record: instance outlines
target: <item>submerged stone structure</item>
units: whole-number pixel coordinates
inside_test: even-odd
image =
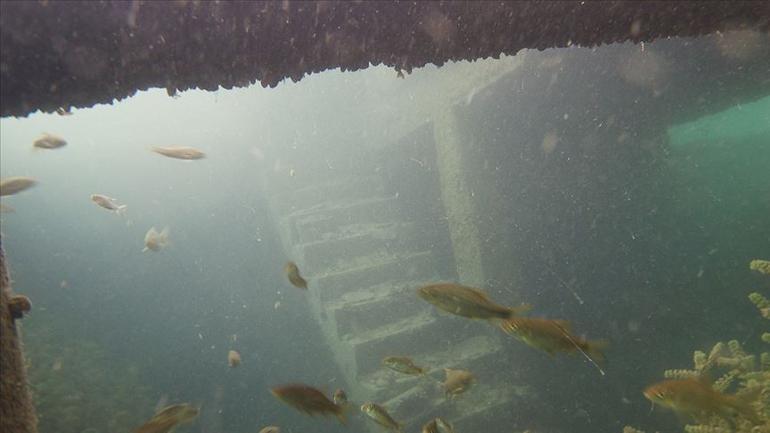
[[[9,272],[6,263],[5,254],[0,243],[0,430],[4,432],[33,433],[37,431],[37,421],[31,396],[27,384],[24,362],[23,348],[20,340],[15,316],[19,316],[12,308],[12,296]]]
[[[170,94],[193,87],[212,90],[260,82],[266,86],[337,66],[347,71],[383,63],[405,72],[426,64],[514,54],[521,49],[597,45],[623,41],[648,42],[667,36],[693,36],[736,28],[740,37],[725,42],[724,35],[698,41],[664,41],[656,46],[617,46],[590,52],[534,55],[474,83],[474,87],[437,99],[437,106],[421,107],[425,116],[400,116],[396,137],[381,148],[410,150],[396,154],[366,150],[370,165],[342,172],[320,183],[311,178],[267,185],[288,258],[296,260],[309,278],[311,306],[354,399],[371,399],[383,404],[412,431],[438,410],[462,430],[477,431],[481,420],[494,412],[497,425],[513,425],[516,415],[509,408],[549,411],[533,407],[500,353],[507,349],[504,338],[492,327],[438,314],[412,291],[424,283],[447,279],[482,286],[503,279],[493,255],[505,255],[509,295],[516,293],[517,260],[515,246],[489,238],[490,217],[506,216],[512,208],[498,200],[502,193],[493,180],[475,176],[500,149],[553,150],[563,136],[583,138],[568,146],[598,159],[597,149],[656,152],[665,126],[770,94],[767,35],[769,10],[767,2],[404,2],[395,3],[279,2],[180,2],[85,2],[75,5],[52,2],[0,2],[0,116],[18,116],[111,102],[150,87],[165,87]],[[0,255],[1,398],[0,423],[3,431],[35,432],[34,414],[26,388],[19,341],[8,311],[8,281],[4,257]],[[499,94],[508,98],[506,115],[522,127],[514,134],[504,136],[498,148],[473,138],[473,130],[484,126],[460,118],[458,113],[482,115]],[[436,386],[444,367],[487,372],[463,399],[447,400]],[[432,369],[427,378],[402,377],[381,368],[382,357],[407,354]],[[426,213],[409,214],[418,200]],[[534,222],[520,219],[522,227]]]

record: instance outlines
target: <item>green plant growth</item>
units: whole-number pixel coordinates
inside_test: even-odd
[[[138,369],[123,360],[113,358],[98,344],[80,339],[66,332],[67,327],[41,312],[25,321],[23,329],[28,378],[32,391],[39,420],[39,432],[44,433],[120,432],[131,431],[144,422],[147,415],[147,408],[153,405],[150,388],[141,383]]]

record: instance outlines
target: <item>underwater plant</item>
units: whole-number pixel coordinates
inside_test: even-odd
[[[61,318],[36,315],[35,320],[24,322],[26,364],[31,389],[39,420],[39,432],[46,433],[116,432],[132,430],[143,422],[146,415],[146,409],[154,404],[150,388],[141,382],[139,369],[124,360],[111,356],[97,343],[83,339],[65,331],[74,328],[66,326]]]
[[[721,414],[707,414],[697,417],[697,424],[685,425],[683,431],[687,433],[770,433],[770,350],[757,355],[747,353],[737,340],[716,343],[709,352],[695,351],[693,355],[693,369],[670,369],[664,371],[664,378],[674,380],[689,380],[705,378],[721,371],[720,376],[710,385],[716,393],[725,394],[730,392],[737,398],[747,403],[756,414],[756,419],[750,420],[743,417],[725,417]],[[770,300],[758,292],[752,292],[748,297],[764,318],[770,320]],[[750,269],[770,276],[770,261],[753,259],[750,263]],[[626,425],[622,433],[645,433]],[[770,332],[764,332],[761,337],[764,342],[770,344]],[[757,367],[757,357],[760,363]]]

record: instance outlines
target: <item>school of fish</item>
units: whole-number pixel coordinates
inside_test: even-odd
[[[465,319],[478,320],[490,323],[522,343],[553,356],[559,353],[580,354],[593,364],[603,376],[604,352],[608,343],[604,340],[588,340],[573,333],[570,323],[564,320],[524,316],[534,308],[526,303],[511,307],[497,303],[481,289],[449,282],[440,282],[416,288],[416,295],[442,312]],[[728,395],[714,390],[706,378],[667,380],[651,385],[643,391],[643,395],[654,404],[669,408],[681,414],[694,417],[714,415],[728,419],[738,416],[759,424],[759,418],[750,403],[751,396]],[[334,416],[344,425],[347,421],[347,414],[352,406],[344,389],[336,389],[330,398],[317,388],[301,383],[273,386],[270,391],[275,398],[289,406],[308,415]],[[133,433],[169,433],[182,424],[192,422],[200,412],[200,407],[187,403],[162,407],[145,423]],[[472,372],[458,367],[450,368],[433,368],[444,373],[444,381],[438,381],[446,399],[459,398],[481,379]],[[382,366],[396,374],[430,379],[431,368],[417,363],[408,356],[401,354],[382,358]],[[403,427],[384,405],[368,400],[360,405],[359,410],[365,417],[388,431],[403,432]],[[37,179],[25,176],[0,178],[0,196],[6,197],[20,193],[37,185]],[[185,146],[152,147],[153,152],[169,158],[185,160],[198,160],[207,157],[201,150]],[[143,252],[159,252],[169,245],[169,227],[159,230],[152,226],[145,234]],[[107,195],[94,193],[89,199],[101,208],[122,216],[128,206]],[[298,264],[289,260],[282,269],[290,285],[303,290],[308,290],[308,281],[301,275]],[[421,433],[455,433],[452,424],[437,416],[423,425]],[[55,135],[45,134],[33,142],[33,149],[58,149],[67,145],[67,141]],[[231,369],[241,366],[241,354],[234,349],[227,352],[227,364]],[[271,425],[261,429],[259,433],[280,433],[280,427]],[[2,202],[0,210],[13,213],[13,208]]]

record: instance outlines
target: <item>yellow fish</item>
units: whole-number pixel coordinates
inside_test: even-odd
[[[589,341],[574,335],[570,331],[570,326],[568,322],[561,320],[555,320],[536,318],[517,317],[501,322],[500,326],[503,331],[514,336],[523,342],[533,347],[546,351],[550,356],[558,352],[564,352],[569,353],[580,352],[599,369],[603,376],[604,372],[599,365],[605,359],[602,351],[607,345],[607,341]]]
[[[156,227],[151,227],[146,234],[144,240],[145,246],[142,252],[152,251],[157,252],[164,248],[168,245],[169,241],[169,228],[165,227],[161,232],[157,232]]]
[[[127,205],[118,205],[117,200],[108,196],[100,194],[93,194],[89,197],[94,203],[103,208],[113,212],[120,215],[124,214],[127,208]]]
[[[402,431],[402,426],[392,418],[385,408],[373,402],[366,402],[361,407],[361,411],[364,413],[377,423],[389,430],[394,430],[400,432]]]
[[[422,375],[426,373],[424,368],[418,367],[411,359],[407,357],[402,357],[390,356],[383,359],[383,364],[390,369],[397,372],[410,375]]]
[[[294,262],[290,261],[285,265],[284,270],[291,284],[298,288],[304,289],[308,288],[306,280],[301,276],[297,265]]]
[[[46,133],[42,137],[38,139],[33,142],[33,148],[38,149],[56,149],[64,146],[67,144],[66,140],[56,136]]]
[[[34,178],[22,176],[17,176],[13,177],[8,177],[0,179],[0,196],[7,196],[15,194],[35,186],[37,182]]]
[[[334,403],[325,396],[324,393],[312,387],[301,384],[291,384],[272,388],[271,392],[275,397],[298,410],[306,413],[310,415],[318,414],[327,415],[331,414],[336,416],[342,424],[346,423],[343,407]]]
[[[240,354],[236,351],[231,349],[228,353],[228,364],[230,368],[238,367],[241,363],[241,358]]]
[[[447,397],[454,397],[465,392],[475,380],[475,376],[470,371],[464,370],[445,368],[446,380],[442,383]]]
[[[757,414],[747,401],[736,396],[723,394],[715,390],[704,380],[695,378],[688,379],[666,380],[652,385],[645,389],[643,393],[648,400],[669,408],[679,413],[696,417],[714,415],[729,419],[733,414],[738,414],[756,424],[760,422]]]
[[[177,404],[166,407],[155,414],[150,420],[134,431],[134,433],[167,433],[171,431],[180,424],[191,421],[197,417],[200,411],[198,407],[193,406],[189,404]]]
[[[171,158],[187,160],[196,160],[205,158],[205,153],[195,148],[187,146],[167,146],[165,147],[153,147],[152,150],[157,153]]]
[[[453,283],[441,283],[422,287],[417,291],[420,297],[438,308],[449,313],[468,318],[485,320],[504,319],[515,317],[530,310],[531,306],[525,304],[514,308],[506,307],[495,303],[482,291],[478,289]]]

